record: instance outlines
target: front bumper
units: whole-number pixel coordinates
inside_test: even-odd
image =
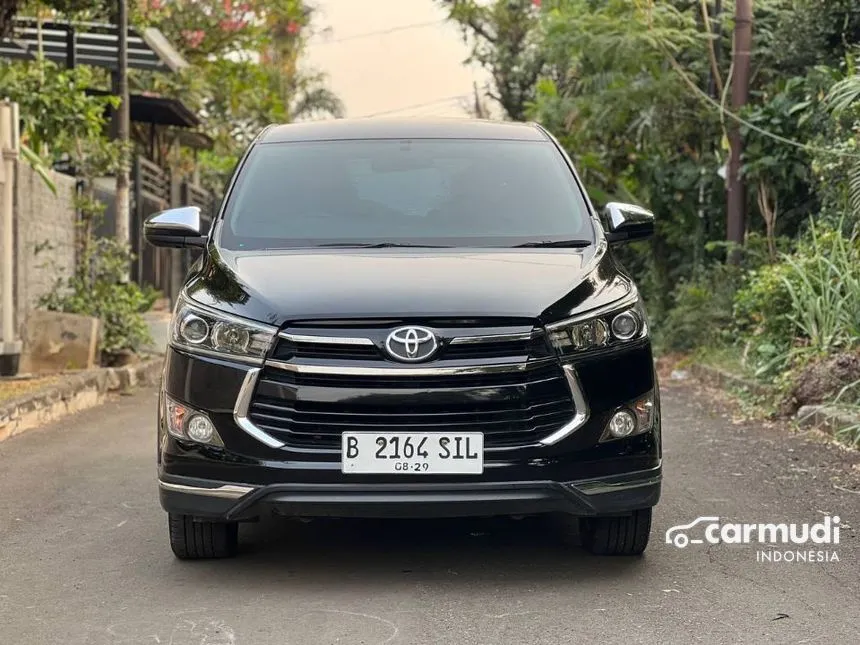
[[[612,476],[568,482],[538,481],[511,482],[364,484],[360,483],[239,485],[232,483],[164,475],[159,482],[161,506],[168,512],[224,521],[251,520],[271,513],[300,517],[418,518],[531,514],[558,512],[581,516],[620,515],[656,505],[661,493],[661,466],[651,469]]]
[[[163,410],[159,420],[158,471],[162,507],[169,512],[212,518],[246,520],[271,512],[302,516],[429,517],[560,512],[584,516],[621,514],[657,504],[660,494],[661,440],[658,390],[649,346],[641,344],[624,351],[585,359],[575,364],[588,412],[575,429],[550,444],[536,440],[529,445],[485,450],[484,471],[479,475],[429,475],[418,480],[397,475],[346,475],[341,472],[340,450],[311,450],[265,442],[246,422],[248,384],[254,368],[211,357],[192,356],[170,348],[166,361],[162,393],[208,414],[224,442],[224,447],[211,447],[177,439],[166,432]],[[623,402],[653,391],[656,399],[654,427],[649,431],[615,441],[600,441],[610,416]],[[315,386],[294,387],[296,398],[349,397],[358,400],[368,392]],[[404,393],[397,389],[385,395],[402,404]],[[481,392],[495,393],[495,388],[481,388]]]

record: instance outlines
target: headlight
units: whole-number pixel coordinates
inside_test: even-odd
[[[547,326],[548,337],[551,345],[562,355],[570,355],[595,349],[614,346],[642,338],[647,335],[647,324],[644,308],[638,298],[634,302],[608,307],[603,310],[568,319]]]
[[[180,296],[172,319],[170,333],[171,345],[179,349],[193,353],[224,357],[256,364],[262,363],[277,333],[276,328],[234,316],[193,303],[187,298]]]

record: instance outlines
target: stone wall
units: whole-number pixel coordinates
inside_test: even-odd
[[[74,206],[75,179],[67,175],[52,173],[52,179],[56,186],[56,195],[51,191],[40,176],[24,161],[17,162],[15,206],[16,231],[15,235],[16,257],[16,309],[17,325],[23,325],[26,310],[35,308],[40,297],[51,290],[58,277],[69,277],[75,267],[76,212]]]

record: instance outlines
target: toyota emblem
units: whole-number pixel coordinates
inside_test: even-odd
[[[418,362],[428,360],[435,354],[438,348],[437,338],[431,330],[423,327],[413,326],[396,328],[388,336],[385,343],[385,347],[390,357],[396,360],[404,362]]]

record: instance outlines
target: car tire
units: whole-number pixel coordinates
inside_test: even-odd
[[[631,515],[615,517],[582,518],[580,522],[580,534],[583,547],[592,553],[598,555],[614,555],[629,556],[642,554],[648,545],[652,515],[652,508],[634,511]]]
[[[238,522],[216,522],[196,520],[191,515],[175,514],[170,513],[168,518],[170,546],[176,557],[180,559],[203,559],[226,558],[235,556],[238,550]]]

